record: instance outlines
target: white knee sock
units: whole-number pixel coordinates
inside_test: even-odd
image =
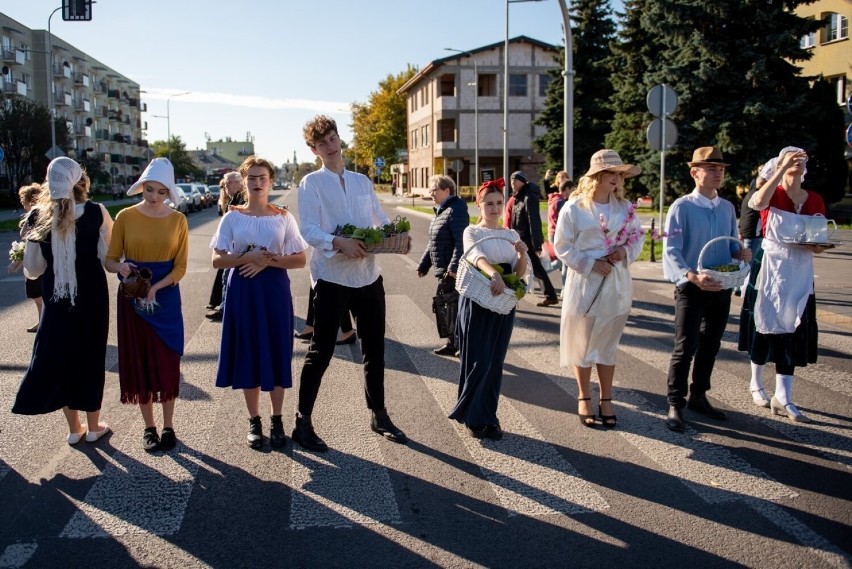
[[[776,382],[775,397],[781,405],[786,405],[792,402],[792,394],[791,389],[794,376],[790,375],[776,374]]]
[[[757,364],[751,361],[751,374],[750,391],[754,391],[760,389],[764,389],[764,373],[765,365]]]

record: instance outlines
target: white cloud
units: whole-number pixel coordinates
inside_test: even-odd
[[[180,97],[182,102],[217,104],[247,108],[279,110],[286,109],[300,109],[323,113],[342,113],[347,114],[351,112],[349,103],[342,102],[302,99],[282,99],[256,96],[238,95],[223,93],[193,91]],[[144,98],[160,100],[165,100],[169,97],[185,92],[173,89],[146,88],[142,94]]]

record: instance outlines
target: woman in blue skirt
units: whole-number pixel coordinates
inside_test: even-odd
[[[515,310],[503,315],[483,307],[463,295],[459,302],[456,331],[459,342],[461,365],[458,392],[458,401],[448,417],[465,424],[468,434],[475,438],[501,439],[503,435],[497,416],[497,408],[502,382],[503,366],[513,328]],[[495,296],[502,294],[506,286],[495,264],[500,266],[504,274],[513,273],[523,276],[527,275],[527,247],[515,230],[503,228],[500,224],[500,217],[503,212],[503,179],[481,185],[477,193],[477,200],[481,213],[479,224],[468,226],[462,235],[465,254],[460,262],[468,262],[490,277],[490,293]]]
[[[273,447],[283,447],[286,441],[281,416],[285,389],[292,386],[291,364],[293,347],[293,309],[290,282],[287,270],[305,267],[307,244],[302,237],[294,217],[287,211],[269,203],[268,198],[275,176],[275,169],[267,160],[251,155],[241,164],[239,171],[247,191],[247,203],[225,214],[211,242],[213,267],[219,269],[230,269],[224,306],[223,327],[216,382],[217,386],[243,390],[249,416],[250,425],[247,439],[251,448],[260,449],[263,443],[260,409],[260,391],[270,392],[272,414],[271,419],[270,442]]]

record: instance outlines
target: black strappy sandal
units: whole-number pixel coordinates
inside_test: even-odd
[[[603,425],[608,428],[615,428],[617,425],[617,420],[616,415],[603,415],[599,404],[599,408],[598,417],[600,418]],[[600,399],[600,402],[610,402],[613,400],[610,398],[606,399]]]
[[[583,414],[579,413],[579,402],[584,401],[589,401],[592,399],[587,397],[588,398],[578,398],[578,416],[581,424],[587,427],[594,427],[595,423],[595,414]]]

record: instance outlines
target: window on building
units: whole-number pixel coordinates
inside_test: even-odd
[[[478,96],[483,97],[490,97],[497,96],[497,78],[496,74],[479,74],[477,89],[478,89]]]
[[[830,13],[825,16],[826,24],[824,31],[824,36],[823,41],[824,43],[848,38],[848,23],[847,18],[840,14],[836,13]]]
[[[441,76],[440,81],[440,96],[455,96],[455,75],[451,74],[446,74]]]
[[[539,74],[539,86],[538,93],[539,97],[546,97],[547,90],[552,80],[552,76],[546,73],[544,74]]]
[[[845,106],[847,103],[847,87],[845,75],[840,75],[838,76],[826,78],[835,85],[836,99],[838,105]]]
[[[414,149],[418,148],[418,143],[417,130],[415,129],[416,130],[412,130],[410,134],[410,138],[411,148]]]
[[[423,147],[428,147],[430,144],[430,129],[429,125],[426,125],[421,128],[421,141]]]
[[[438,121],[437,129],[438,131],[438,142],[456,142],[456,136],[455,119],[444,119]]]
[[[527,96],[527,75],[523,74],[509,74],[509,96],[522,97]]]
[[[815,31],[805,35],[801,37],[800,42],[800,47],[803,49],[807,49],[815,46],[816,42],[816,35]]]

